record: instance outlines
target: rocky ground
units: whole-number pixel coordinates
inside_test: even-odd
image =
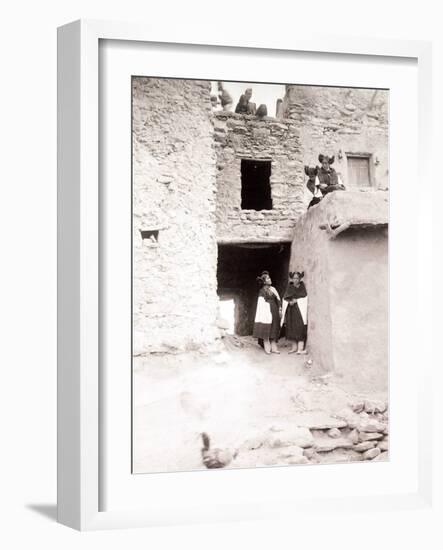
[[[134,441],[133,446],[134,472],[186,471],[204,468],[201,457],[201,432],[208,432],[213,446],[229,450],[237,455],[228,467],[254,467],[276,465],[332,463],[371,460],[385,460],[389,457],[387,395],[353,393],[344,381],[336,381],[332,375],[321,376],[316,373],[308,356],[288,355],[288,347],[283,340],[280,345],[281,355],[266,355],[252,338],[225,337],[222,349],[212,353],[162,354],[155,356],[134,358]]]

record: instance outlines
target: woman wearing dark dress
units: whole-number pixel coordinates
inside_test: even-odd
[[[266,354],[275,353],[280,353],[278,349],[277,344],[280,332],[281,306],[281,300],[277,291],[272,285],[272,281],[267,271],[263,271],[260,277],[256,277],[260,287],[257,303],[257,307],[254,325],[253,336],[263,340],[264,349]]]
[[[335,156],[330,157],[326,155],[320,154],[318,158],[321,164],[319,168],[317,173],[317,177],[319,181],[319,188],[323,196],[337,190],[344,190],[346,189],[341,180],[337,172],[331,166],[334,162]]]
[[[285,307],[284,320],[286,327],[286,339],[290,341],[292,345],[289,353],[306,354],[305,345],[307,334],[307,294],[305,286],[302,280],[304,272],[289,272],[289,282],[287,290],[284,296]]]

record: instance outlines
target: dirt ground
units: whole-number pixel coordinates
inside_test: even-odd
[[[325,463],[373,459],[382,460],[387,459],[388,420],[387,411],[365,411],[364,403],[386,403],[387,395],[352,393],[343,381],[338,382],[332,375],[320,376],[315,374],[315,366],[310,364],[309,355],[288,354],[288,342],[280,341],[280,354],[266,355],[251,337],[229,337],[224,338],[222,349],[214,353],[159,354],[154,356],[134,358],[133,400],[133,473],[186,471],[204,468],[201,455],[201,432],[207,432],[211,439],[211,445],[239,453],[228,467],[251,467],[288,464]]]

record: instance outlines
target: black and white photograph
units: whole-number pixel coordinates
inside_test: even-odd
[[[2,151],[2,360],[3,463],[1,547],[9,550],[44,545],[45,549],[105,549],[262,550],[287,546],[312,550],[443,549],[442,403],[441,314],[443,306],[443,232],[439,223],[443,201],[437,145],[443,143],[443,40],[436,2],[401,6],[376,0],[358,10],[351,0],[258,4],[231,2],[107,2],[100,0],[33,3],[25,0],[5,5],[3,26]]]
[[[207,469],[329,464],[389,460],[388,344],[389,90],[286,84],[213,81],[132,76],[132,378],[133,396],[132,439],[133,473],[174,472]]]

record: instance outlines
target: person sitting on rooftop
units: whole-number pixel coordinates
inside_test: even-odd
[[[313,196],[308,206],[308,209],[314,206],[320,202],[323,197],[323,195],[320,189],[320,182],[317,176],[318,175],[319,167],[317,166],[314,167],[306,165],[304,167],[304,171],[308,178],[306,185],[309,190]]]
[[[329,193],[338,190],[344,190],[346,189],[341,180],[335,169],[331,167],[335,160],[335,156],[330,157],[327,155],[319,154],[318,159],[321,164],[317,173],[317,175],[319,182],[319,187],[322,194],[324,196]]]
[[[219,94],[218,95],[222,109],[225,111],[230,111],[232,107],[233,103],[232,97],[229,93],[224,87],[223,83],[219,80],[217,84]]]
[[[235,113],[242,114],[246,114],[255,115],[256,107],[255,103],[250,102],[252,95],[252,88],[247,88],[244,94],[241,95],[239,101],[236,106]]]

